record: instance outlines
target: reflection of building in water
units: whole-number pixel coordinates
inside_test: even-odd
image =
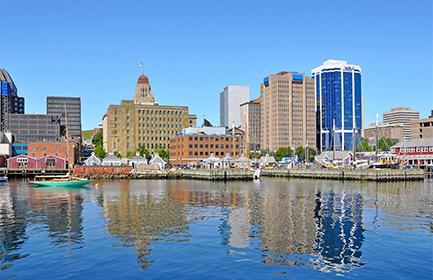
[[[259,206],[262,210],[255,213],[260,215],[259,224],[260,222],[260,234],[264,253],[265,263],[290,265],[295,264],[295,260],[290,256],[294,254],[309,254],[313,253],[314,242],[315,238],[315,223],[313,213],[315,207],[313,194],[301,189],[287,188],[273,188],[264,193]]]
[[[314,250],[319,257],[313,261],[313,266],[317,269],[326,271],[331,270],[344,271],[349,270],[353,267],[360,267],[364,264],[361,260],[361,249],[364,239],[364,231],[362,219],[363,211],[363,202],[362,195],[358,193],[348,193],[344,192],[338,193],[331,192],[323,193],[317,192],[316,207],[314,214],[317,225],[316,238],[316,242]]]
[[[265,263],[274,264],[311,266],[316,269],[327,271],[332,270],[341,271],[364,265],[360,259],[362,254],[360,249],[364,240],[362,218],[363,212],[362,195],[358,193],[340,193],[328,192],[321,194],[318,190],[316,195],[311,189],[293,186],[289,188],[275,188],[262,190],[259,199],[252,200],[252,223],[259,224],[259,231],[263,253]],[[309,255],[308,257],[298,255]]]
[[[248,247],[249,243],[250,216],[250,210],[247,206],[243,208],[236,208],[232,209],[228,222],[230,226],[230,233],[229,246],[239,248],[244,248]]]
[[[161,197],[160,193],[155,194],[155,198],[153,193],[135,195],[130,193],[128,188],[122,188],[120,196],[111,194],[109,195],[104,193],[103,203],[105,216],[107,220],[107,229],[109,233],[115,235],[118,239],[122,241],[124,246],[132,246],[137,249],[138,257],[138,262],[144,270],[152,264],[149,258],[151,251],[151,242],[165,238],[172,238],[175,234],[175,241],[180,242],[185,241],[185,237],[180,235],[188,229],[187,224],[187,217],[182,208],[181,204],[174,203],[167,197]]]
[[[68,191],[64,191],[56,189],[37,189],[31,191],[28,199],[29,203],[29,209],[34,217],[39,217],[34,221],[38,223],[46,224],[49,235],[53,240],[53,244],[58,245],[65,244],[70,245],[83,243],[82,222],[83,198],[78,192]]]
[[[0,271],[10,266],[16,260],[27,256],[27,255],[19,253],[21,246],[27,238],[26,233],[25,215],[27,208],[27,204],[26,197],[19,197],[15,195],[16,189],[8,186],[1,186],[0,195],[0,250],[0,262],[1,260]]]

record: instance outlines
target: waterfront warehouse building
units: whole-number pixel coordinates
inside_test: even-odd
[[[175,165],[188,164],[197,164],[208,158],[212,155],[216,158],[222,159],[228,154],[234,159],[242,157],[242,144],[243,132],[240,130],[235,128],[235,130],[224,127],[212,127],[204,126],[199,128],[187,128],[183,129],[182,133],[170,139],[170,163]]]
[[[17,95],[17,88],[14,82],[8,72],[4,69],[0,69],[0,80],[1,84],[0,91],[1,89],[0,107],[1,111],[0,116],[1,130],[8,126],[8,120],[9,114],[24,114],[24,98]]]
[[[233,85],[227,85],[224,89],[220,94],[220,125],[226,127],[233,127],[233,123],[236,128],[241,125],[240,105],[244,103],[249,101],[249,86]]]
[[[260,151],[261,131],[261,106],[260,97],[251,101],[244,103],[240,105],[241,117],[241,128],[245,133],[244,141],[249,144],[249,151]]]
[[[314,80],[303,74],[295,72],[281,72],[265,77],[260,86],[261,112],[261,148],[274,151],[281,147],[290,147],[295,148],[299,146],[304,146],[316,147],[315,125],[316,121],[315,115]]]
[[[133,100],[123,100],[120,105],[110,105],[103,119],[104,141],[106,152],[111,153],[118,152],[125,157],[128,151],[135,153],[140,146],[153,153],[160,148],[169,149],[169,144],[170,138],[182,132],[183,128],[196,126],[196,115],[189,115],[189,110],[187,106],[177,106],[161,105],[156,103],[148,77],[142,74],[138,79]]]
[[[428,165],[433,165],[433,138],[420,138],[418,139],[412,139],[405,141],[400,142],[392,147],[390,152],[395,155],[398,159],[411,165],[424,168]]]
[[[433,111],[432,109],[430,117],[412,121],[411,126],[411,139],[429,138],[433,138]]]
[[[420,117],[420,113],[417,111],[415,111],[408,107],[395,107],[397,108],[392,108],[390,111],[383,113],[383,122],[386,124],[399,124],[403,125],[402,138],[405,140],[409,140],[411,137],[411,125],[412,121],[417,121]]]
[[[361,83],[361,66],[349,64],[345,61],[341,60],[327,60],[322,65],[317,67],[312,70],[312,76],[315,83],[316,103],[317,133],[318,147],[320,151],[333,150],[335,144],[335,150],[351,150],[358,145],[361,137],[362,127],[362,106]]]
[[[68,136],[69,138],[77,141],[81,139],[81,101],[80,97],[56,96],[48,96],[46,106],[48,116],[49,115],[56,115],[60,117],[61,121],[61,125],[65,126],[65,112],[67,113],[68,131]]]

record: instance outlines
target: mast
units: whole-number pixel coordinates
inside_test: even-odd
[[[68,129],[67,116],[66,103],[64,103],[65,117],[65,128],[66,146],[66,159],[68,163],[68,175],[70,175],[70,167],[71,165],[69,161],[69,140]]]
[[[236,152],[235,137],[235,124],[233,121],[232,125],[232,129],[233,141],[232,140],[233,144],[233,148],[234,162],[236,159]]]
[[[245,129],[245,143],[246,143],[245,152],[247,160],[247,164],[246,169],[248,169],[250,165],[249,152],[250,148],[249,139],[249,129],[248,131],[249,124],[248,117],[246,117],[246,120],[244,117]],[[244,115],[245,117],[245,112]]]
[[[333,140],[333,158],[332,160],[334,163],[335,159],[335,154],[336,150],[335,143],[335,119],[334,117],[333,122],[332,134]]]
[[[378,154],[378,128],[379,122],[378,118],[378,113],[376,113],[376,117],[375,134],[375,140],[376,144],[375,151],[375,159],[377,162]]]

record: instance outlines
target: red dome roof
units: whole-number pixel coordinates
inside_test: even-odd
[[[149,84],[149,80],[147,76],[145,75],[140,75],[137,82],[139,84]]]

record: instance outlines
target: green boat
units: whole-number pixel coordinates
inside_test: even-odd
[[[34,185],[38,187],[71,187],[73,188],[82,187],[90,183],[92,181],[90,180],[74,177],[67,175],[64,176],[36,176],[34,181],[29,181],[29,182]]]

